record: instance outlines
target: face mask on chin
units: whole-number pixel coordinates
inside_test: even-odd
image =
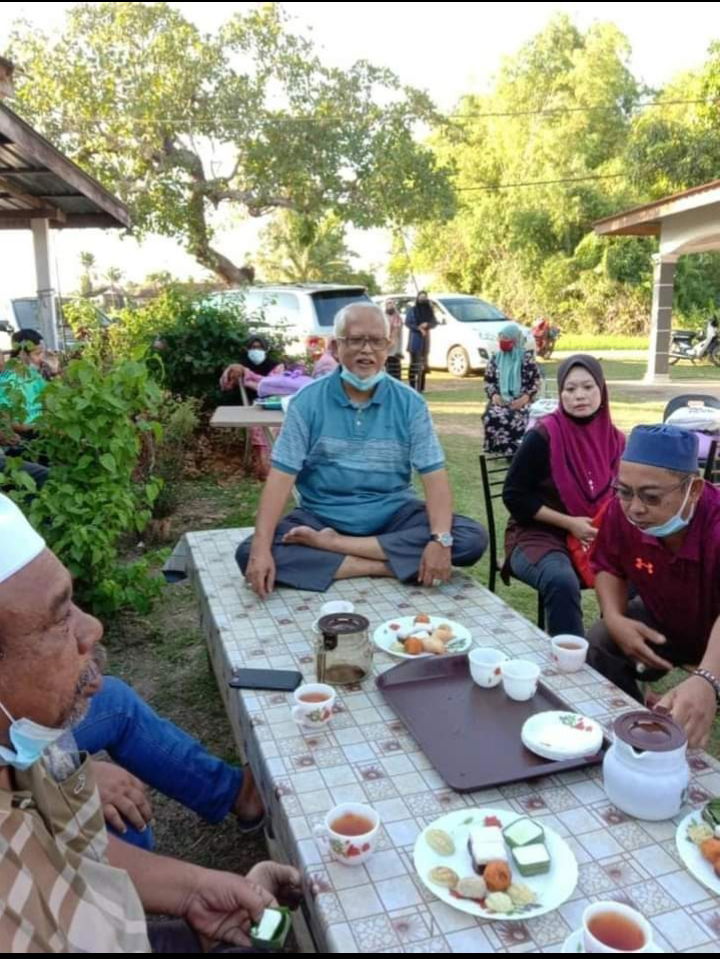
[[[20,771],[28,769],[38,761],[47,748],[53,744],[66,731],[62,728],[57,729],[44,726],[26,718],[15,720],[0,702],[0,709],[11,722],[8,732],[12,748],[0,745],[0,765],[8,765]]]
[[[371,376],[366,378],[361,378],[354,373],[342,367],[340,375],[342,380],[354,388],[362,392],[370,392],[385,378],[386,374],[384,369]]]
[[[694,506],[687,519],[683,518],[683,513],[687,504],[692,487],[690,482],[681,506],[678,511],[663,524],[648,527],[640,530],[644,533],[660,539],[669,537],[681,531],[687,527],[693,519],[694,513]],[[638,526],[633,520],[629,519],[632,525]]]

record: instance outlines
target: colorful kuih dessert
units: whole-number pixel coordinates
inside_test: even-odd
[[[417,655],[429,653],[440,656],[446,652],[446,645],[455,638],[452,628],[448,623],[442,623],[433,630],[430,615],[423,613],[419,613],[413,618],[413,627],[404,629],[397,623],[390,623],[389,628],[396,635],[397,641],[392,648],[397,652],[403,652],[409,655]]]
[[[715,798],[709,801],[703,808],[700,821],[694,821],[690,823],[687,833],[687,839],[697,846],[702,856],[713,870],[716,876],[720,879],[720,799]]]
[[[262,951],[282,949],[292,924],[290,913],[287,908],[278,906],[273,908],[266,908],[259,922],[251,925],[250,932],[251,943]]]
[[[528,818],[522,818],[517,820],[503,830],[503,837],[511,850],[520,847],[544,841],[544,831],[541,825]]]
[[[550,856],[544,843],[540,842],[512,849],[512,857],[521,875],[526,878],[543,874],[550,871]]]
[[[519,819],[504,829],[499,819],[495,815],[486,817],[483,826],[471,827],[468,832],[467,847],[474,875],[461,878],[454,869],[439,865],[430,870],[428,877],[431,883],[449,890],[452,898],[472,900],[491,913],[508,914],[527,910],[537,903],[536,893],[522,882],[513,882],[512,870],[507,851],[509,847],[513,863],[522,877],[536,876],[549,872],[551,863],[542,826],[528,818]],[[454,838],[442,830],[429,828],[425,834],[425,841],[437,855],[445,857],[455,854]]]
[[[468,848],[474,870],[479,875],[484,875],[486,866],[493,861],[501,861],[508,862],[501,828],[497,826],[484,826],[471,829],[468,839]]]

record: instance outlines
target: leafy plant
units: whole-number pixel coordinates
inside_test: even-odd
[[[219,388],[219,380],[224,367],[236,361],[251,332],[265,332],[265,323],[261,316],[248,315],[241,296],[192,296],[172,285],[150,302],[138,308],[127,308],[121,311],[118,320],[107,332],[107,347],[110,357],[144,358],[153,376],[174,396],[197,398],[205,410],[216,406],[225,399]],[[273,330],[271,356],[280,361],[283,354],[283,337]]]
[[[150,433],[158,439],[162,433],[154,418],[162,393],[142,363],[127,360],[106,371],[87,358],[71,361],[63,377],[50,383],[43,394],[44,414],[37,424],[39,436],[32,444],[32,454],[45,456],[51,465],[49,478],[27,509],[31,521],[73,575],[78,600],[98,614],[108,614],[127,604],[145,612],[161,587],[161,581],[150,577],[147,560],[121,565],[119,551],[121,540],[130,531],[141,532],[150,518],[152,506],[161,488],[159,480],[136,481],[142,434]],[[17,481],[16,469],[9,476]]]
[[[158,411],[158,418],[162,428],[162,437],[153,443],[154,448],[151,462],[147,463],[149,473],[154,479],[161,481],[161,487],[152,509],[153,518],[163,519],[169,516],[177,507],[179,500],[179,484],[183,476],[186,455],[199,424],[199,401],[192,398],[177,398],[167,394]],[[154,440],[153,433],[145,433],[150,440]]]

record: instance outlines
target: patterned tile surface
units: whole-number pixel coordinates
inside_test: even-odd
[[[236,545],[251,531],[235,529],[186,534],[169,564],[190,574],[199,599],[202,625],[235,736],[254,766],[271,809],[274,833],[289,857],[305,872],[311,891],[309,913],[319,951],[365,953],[557,952],[575,927],[587,902],[613,897],[637,906],[653,924],[657,942],[665,951],[720,952],[720,901],[684,871],[674,846],[675,822],[653,823],[632,820],[613,808],[604,794],[600,769],[576,771],[473,794],[459,795],[449,790],[371,682],[339,693],[335,717],[322,733],[303,733],[291,719],[291,694],[229,690],[227,680],[237,666],[300,670],[308,681],[315,679],[310,627],[324,601],[349,598],[374,627],[393,616],[420,610],[460,621],[470,629],[476,643],[500,646],[507,654],[535,660],[542,666],[544,680],[575,708],[606,724],[634,703],[588,667],[575,674],[558,674],[553,668],[546,636],[484,588],[456,572],[451,582],[438,589],[411,588],[387,579],[342,581],[325,594],[279,589],[263,604],[244,584],[233,559]],[[526,922],[497,922],[477,919],[445,906],[420,885],[412,866],[412,849],[417,834],[433,819],[452,809],[492,805],[534,815],[568,840],[579,863],[579,883],[571,899],[555,912]],[[383,820],[380,850],[365,865],[351,868],[336,863],[314,842],[313,828],[333,805],[345,801],[365,801],[377,809]],[[699,751],[691,756],[691,797],[700,803],[705,795],[720,795],[720,763]],[[377,651],[374,664],[377,675],[397,662]]]

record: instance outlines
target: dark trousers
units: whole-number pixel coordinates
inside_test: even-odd
[[[548,632],[550,636],[566,634],[584,637],[580,582],[568,554],[560,550],[553,550],[533,564],[519,546],[514,549],[510,558],[510,568],[516,578],[537,590],[541,595],[546,614]]]
[[[283,535],[295,526],[304,525],[319,530],[328,525],[307,511],[299,507],[283,518],[276,529],[272,550],[276,568],[276,581],[280,584],[303,590],[324,591],[328,589],[345,557],[340,553],[282,542]],[[422,554],[430,539],[430,530],[425,504],[417,499],[402,507],[383,528],[375,533],[381,545],[392,573],[401,581],[411,581],[417,576]],[[454,515],[451,531],[454,539],[452,550],[452,563],[456,566],[469,566],[479,561],[487,546],[487,533],[479,523],[465,516]],[[252,541],[251,536],[240,544],[236,553],[236,560],[244,575],[248,564]]]
[[[640,702],[644,702],[644,697],[637,681],[654,682],[667,675],[667,671],[648,667],[639,673],[636,663],[625,656],[613,640],[603,620],[599,619],[591,628],[588,634],[589,647],[587,660],[590,665],[630,696]],[[682,644],[666,636],[666,643],[662,645],[649,644],[662,658],[667,660],[677,667],[690,664],[687,650],[683,649]],[[626,615],[630,618],[637,620],[664,634],[662,628],[652,618],[638,596],[629,601]]]
[[[148,936],[153,953],[168,953],[179,955],[205,952],[199,938],[192,928],[183,920],[150,920],[148,924]],[[210,953],[249,953],[259,952],[263,950],[227,945],[219,945],[209,949]]]

